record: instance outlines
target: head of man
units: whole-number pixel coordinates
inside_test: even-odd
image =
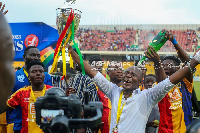
[[[24,50],[24,54],[23,57],[26,65],[30,62],[34,60],[39,60],[40,62],[40,52],[38,48],[34,46],[30,46],[26,47],[26,49]]]
[[[176,56],[167,56],[165,57],[164,57],[162,62],[162,66],[164,70],[166,75],[169,76],[170,76],[174,73],[179,69],[179,66],[181,62]]]
[[[38,60],[34,60],[30,62],[27,64],[27,66],[28,76],[32,84],[32,85],[39,86],[37,85],[42,85],[44,81],[45,75],[44,71],[44,67],[43,63],[42,63]]]
[[[144,78],[144,83],[145,89],[152,88],[153,85],[156,81],[156,76],[152,74],[148,74],[150,75],[146,75]]]
[[[116,62],[112,61],[114,62],[110,62],[107,69],[107,73],[110,78],[110,81],[115,83],[116,84],[121,82],[123,78],[123,74],[124,70],[121,62]]]
[[[123,75],[122,86],[125,90],[134,90],[138,88],[142,83],[142,71],[136,66],[131,66],[133,67],[128,67],[130,68],[126,69]]]
[[[94,57],[90,58],[89,63],[91,66],[95,68],[95,70],[100,72],[101,73],[102,73],[103,67],[102,59],[98,56],[92,56]]]

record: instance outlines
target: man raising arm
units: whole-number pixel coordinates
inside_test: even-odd
[[[122,84],[122,88],[110,82],[103,76],[98,72],[93,69],[90,65],[84,62],[84,66],[86,74],[92,78],[93,78],[99,89],[105,93],[110,99],[112,104],[110,133],[113,132],[120,132],[118,133],[127,132],[131,132],[144,133],[147,120],[153,106],[161,100],[174,85],[172,84],[176,84],[184,78],[186,74],[190,73],[190,69],[192,69],[199,63],[200,59],[200,51],[195,56],[190,63],[190,67],[185,67],[172,75],[168,78],[161,82],[153,88],[149,88],[148,90],[140,91],[139,86],[142,80],[141,73],[143,72],[136,67],[131,67],[126,70],[123,77]],[[69,46],[68,49],[71,54],[74,61],[80,65],[79,57],[73,50],[71,46]],[[152,55],[154,55],[156,51],[151,50]]]

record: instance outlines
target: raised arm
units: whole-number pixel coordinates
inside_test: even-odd
[[[156,82],[158,83],[164,80],[165,78],[166,80],[166,75],[162,66],[161,67],[161,62],[160,57],[157,53],[152,46],[148,46],[148,48],[146,52],[145,51],[145,56],[150,60],[154,62],[154,66],[156,77]]]
[[[193,58],[190,62],[190,64],[188,64],[183,68],[174,73],[168,78],[161,82],[157,85],[155,87],[151,88],[146,91],[147,93],[148,100],[149,102],[149,106],[152,106],[159,102],[174,86],[173,84],[176,84],[183,80],[188,73],[192,73],[191,72],[200,62],[200,51],[198,50],[195,54]]]
[[[168,37],[168,40],[172,42],[177,52],[179,58],[181,59],[182,63],[186,63],[185,64],[190,61],[190,59],[188,55],[184,50],[179,44],[176,40],[174,36],[171,32],[169,34],[168,30],[166,33]],[[193,81],[193,74],[192,73],[188,73],[185,77],[188,81],[192,83]]]
[[[199,52],[198,50],[198,53],[199,55],[194,55],[196,56],[190,61],[189,65],[187,65],[183,68],[179,70],[173,74],[169,77],[170,81],[174,84],[176,84],[184,79],[187,74],[191,73],[192,69],[193,71],[195,67],[199,64],[200,60],[200,59],[199,60],[195,60],[198,58],[195,58],[196,57],[200,58],[200,50]]]
[[[87,75],[91,78],[93,78],[98,88],[105,94],[110,98],[110,95],[113,88],[113,83],[109,82],[101,73],[95,70],[92,66],[87,63],[88,62],[83,61],[84,65],[84,68]],[[80,62],[79,55],[73,50],[72,46],[68,45],[68,51],[70,52],[73,59],[80,67]]]
[[[97,73],[97,72],[92,66],[87,63],[88,62],[83,61],[84,65],[84,68],[86,73],[90,78],[94,78],[94,77]],[[71,52],[71,55],[74,61],[80,66],[80,61],[79,56],[73,49],[71,45],[68,45],[68,50],[70,54]]]
[[[6,102],[6,101],[10,95],[11,94],[11,90],[14,84],[14,78],[15,80],[14,72],[14,68],[12,67],[12,63],[14,55],[13,48],[12,36],[10,28],[4,17],[2,13],[0,11],[0,54],[1,52],[0,61],[0,112],[1,112],[7,107]]]

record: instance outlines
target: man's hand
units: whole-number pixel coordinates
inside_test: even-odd
[[[157,128],[159,125],[159,121],[157,120],[153,120],[155,121],[147,122],[146,126],[148,127],[152,127]],[[158,122],[157,123],[157,121],[158,121]]]
[[[172,33],[168,31],[166,31],[165,37],[170,41],[171,41],[175,38],[174,37],[173,33]]]
[[[94,76],[99,72],[95,70],[94,70],[92,66],[87,63],[88,62],[83,61],[84,65],[84,68],[86,73],[90,78],[94,78]],[[81,65],[79,56],[73,49],[72,47],[69,43],[65,46],[68,47],[68,51],[71,55],[74,62],[78,64],[80,67]]]
[[[66,90],[66,95],[69,96],[71,94],[76,94],[76,90],[73,88],[71,87]]]
[[[2,7],[2,2],[0,2],[0,7],[1,11],[3,14],[4,16],[8,11],[7,9],[4,13],[5,4],[4,3]]]
[[[173,33],[172,33],[165,29],[163,29],[162,32],[166,32],[165,36],[167,39],[167,40],[171,41],[175,38],[174,37]]]
[[[155,65],[158,65],[160,62],[160,57],[157,53],[152,46],[148,46],[146,53],[145,51],[145,56],[150,60],[154,62]]]
[[[193,68],[197,66],[199,63],[200,65],[200,49],[198,49],[194,54],[193,58],[191,59],[190,64],[192,67]]]
[[[67,46],[68,48],[68,52],[71,53],[73,49],[72,46],[73,45],[69,45]]]

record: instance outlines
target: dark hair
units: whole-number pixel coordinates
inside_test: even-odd
[[[162,61],[163,62],[165,60],[172,60],[176,66],[180,65],[181,62],[180,59],[173,55],[169,55],[171,56],[165,56]]]
[[[91,65],[93,61],[102,61],[102,59],[98,56],[94,56],[90,58],[89,61],[90,66]]]
[[[148,77],[151,76],[155,78],[157,77],[153,74],[147,74],[149,75],[145,75],[144,80]]]
[[[30,69],[33,65],[39,65],[43,67],[44,69],[44,64],[38,60],[34,60],[30,62],[27,64],[27,68],[28,74]]]
[[[24,52],[24,56],[26,56],[26,55],[29,50],[29,49],[33,48],[37,48],[38,49],[37,47],[33,46],[29,46],[25,48]]]

